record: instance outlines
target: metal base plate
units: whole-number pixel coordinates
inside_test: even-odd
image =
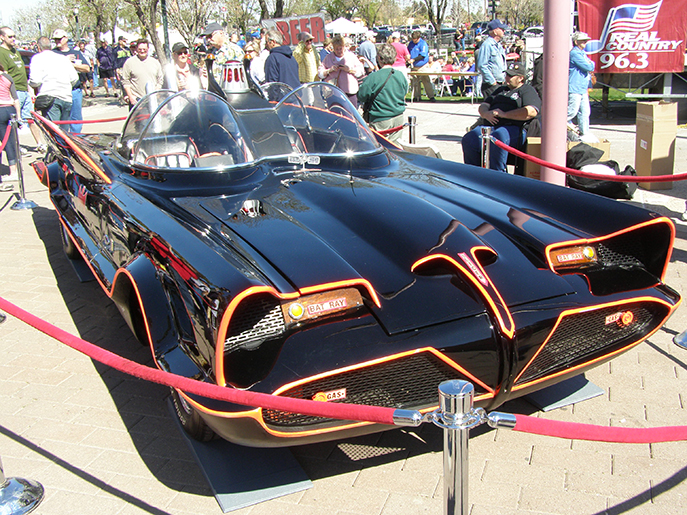
[[[687,349],[687,331],[683,331],[683,332],[675,336],[673,339],[674,344],[675,344],[683,349]]]
[[[207,480],[221,509],[225,513],[311,488],[312,483],[288,448],[250,448],[218,439],[204,444],[192,439],[185,433],[174,412],[173,404],[170,399],[169,404],[170,412],[177,424],[179,429]]]
[[[33,209],[39,206],[33,202],[33,201],[25,199],[20,199],[11,206],[12,211],[13,210],[24,210]]]
[[[30,480],[19,478],[8,478],[5,484],[0,486],[0,513],[10,515],[17,515],[29,513],[35,509],[42,500],[44,495],[44,491],[43,487],[40,483]]]
[[[603,394],[604,390],[587,380],[583,375],[579,375],[565,381],[528,395],[524,397],[545,412],[587,400]]]

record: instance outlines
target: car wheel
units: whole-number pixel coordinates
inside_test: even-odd
[[[81,255],[72,240],[69,236],[65,227],[60,223],[61,235],[63,248],[64,252],[69,259],[73,260],[80,259]]]
[[[173,388],[171,390],[175,412],[185,432],[194,439],[203,442],[208,442],[215,438],[215,434],[200,416],[196,410]]]

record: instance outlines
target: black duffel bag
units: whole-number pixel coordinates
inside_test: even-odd
[[[637,188],[637,184],[633,182],[628,183],[579,177],[567,174],[567,185],[572,188],[597,194],[609,198],[630,200]],[[619,164],[615,161],[598,162],[604,152],[587,144],[581,143],[568,150],[566,158],[566,167],[578,170],[589,164],[600,164],[608,167],[608,174],[636,176],[636,171],[631,165],[627,165],[621,173]]]

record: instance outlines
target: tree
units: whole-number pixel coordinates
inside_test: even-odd
[[[500,4],[497,13],[499,17],[506,20],[514,27],[520,27],[532,25],[538,25],[543,23],[543,0],[500,0]]]
[[[127,4],[132,6],[136,16],[140,22],[143,29],[149,36],[152,44],[156,50],[160,63],[164,66],[169,62],[166,54],[163,50],[163,46],[158,36],[156,28],[157,28],[159,0],[122,0]]]
[[[363,0],[358,3],[358,12],[360,16],[365,22],[367,27],[372,27],[376,25],[379,14],[384,2],[381,0]]]
[[[441,34],[441,27],[443,23],[446,11],[449,5],[449,0],[423,0],[426,10],[427,16],[429,21],[435,29],[435,34]]]
[[[260,20],[272,18],[278,18],[283,17],[284,13],[284,0],[275,0],[274,10],[271,14],[266,0],[258,0],[260,7],[261,12],[260,16]]]
[[[191,48],[196,37],[210,20],[211,13],[216,9],[216,0],[170,0],[167,5],[170,25],[179,31],[187,45]]]

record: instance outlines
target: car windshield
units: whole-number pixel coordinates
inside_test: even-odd
[[[162,168],[222,168],[250,163],[267,158],[288,157],[289,161],[302,162],[307,155],[343,155],[348,156],[379,151],[381,147],[359,114],[342,91],[327,83],[312,83],[294,91],[280,90],[278,97],[271,93],[264,101],[263,107],[241,110],[234,109],[227,101],[208,91],[158,91],[143,98],[130,113],[119,141],[119,154],[133,164]]]

